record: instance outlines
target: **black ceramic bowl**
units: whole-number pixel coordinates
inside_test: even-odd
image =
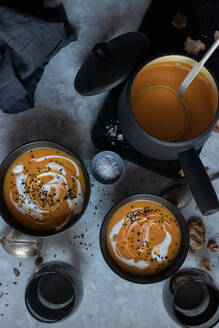
[[[16,230],[28,235],[37,236],[49,236],[57,234],[66,230],[79,220],[85,211],[89,202],[90,192],[90,180],[86,169],[80,159],[71,151],[65,147],[61,145],[54,142],[48,141],[35,141],[20,146],[10,153],[5,159],[2,163],[0,167],[0,214],[6,223]],[[46,231],[35,231],[27,227],[16,221],[9,211],[5,203],[3,193],[3,185],[5,176],[9,168],[16,159],[24,153],[31,150],[38,148],[42,148],[44,147],[49,147],[54,148],[60,150],[64,152],[76,160],[82,171],[85,179],[86,185],[86,193],[82,210],[79,214],[73,217],[67,224],[56,230]]]
[[[101,227],[100,236],[100,245],[102,254],[106,262],[109,266],[116,274],[125,279],[132,282],[136,283],[145,284],[149,284],[161,281],[166,279],[178,270],[183,263],[185,259],[188,252],[189,244],[189,234],[187,225],[185,220],[180,211],[176,207],[166,200],[160,197],[148,194],[137,194],[129,197],[119,202],[109,211],[105,217]],[[179,251],[176,257],[168,267],[162,271],[152,275],[136,275],[128,272],[121,268],[112,258],[108,249],[106,239],[107,229],[112,217],[116,212],[120,208],[130,202],[142,200],[152,201],[156,202],[164,206],[173,213],[177,220],[180,228],[181,234],[181,243]]]

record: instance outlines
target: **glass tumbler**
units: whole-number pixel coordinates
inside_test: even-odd
[[[63,320],[75,312],[79,305],[83,296],[83,284],[80,276],[74,267],[67,263],[59,261],[53,261],[41,265],[40,267],[35,270],[29,279],[26,287],[25,296],[25,301],[27,309],[34,318],[42,322],[49,323],[57,322]]]
[[[163,302],[166,310],[169,315],[179,326],[189,328],[193,327],[196,328],[208,328],[215,327],[219,320],[219,292],[217,287],[211,276],[205,271],[193,268],[187,268],[179,271],[166,281],[163,291]]]

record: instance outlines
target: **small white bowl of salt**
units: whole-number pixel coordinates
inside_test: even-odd
[[[93,158],[91,162],[91,172],[95,179],[99,182],[103,184],[112,184],[119,181],[123,176],[125,168],[124,162],[122,158],[116,153],[111,151],[104,151],[97,153]]]

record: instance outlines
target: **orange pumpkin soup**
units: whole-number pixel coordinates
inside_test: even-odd
[[[85,179],[78,162],[67,154],[54,148],[41,147],[27,152],[18,157],[10,167],[7,172],[4,181],[3,189],[4,199],[7,207],[15,220],[28,227],[34,230],[40,231],[44,231],[57,229],[64,225],[75,215],[80,213],[82,209],[86,190]]]
[[[187,63],[173,61],[155,62],[143,67],[137,75],[133,83],[131,91],[131,102],[134,114],[139,124],[148,132],[153,136],[162,140],[169,141],[182,141],[191,139],[199,135],[209,126],[215,115],[217,108],[217,98],[215,90],[210,82],[202,72],[196,77],[186,91],[182,101],[174,91],[177,91],[186,76],[193,67]],[[159,86],[165,86],[170,88],[163,88]]]
[[[110,222],[107,231],[107,247],[112,257],[119,266],[125,270],[134,274],[143,275],[151,275],[163,270],[168,267],[177,255],[179,250],[181,239],[181,234],[178,222],[173,214],[165,207],[155,202],[142,200],[131,202],[123,206],[115,213]]]

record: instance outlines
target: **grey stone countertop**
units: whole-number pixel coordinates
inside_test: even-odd
[[[97,151],[91,142],[90,131],[106,94],[86,98],[78,95],[74,89],[73,84],[76,72],[91,49],[96,42],[109,39],[118,34],[136,29],[140,22],[149,4],[149,0],[73,0],[65,0],[64,4],[70,21],[77,30],[78,40],[60,51],[47,66],[43,76],[37,88],[35,99],[35,108],[16,115],[10,115],[0,112],[0,160],[4,159],[8,152],[25,142],[38,139],[48,139],[57,141],[67,146],[79,155],[89,171],[90,160]],[[85,291],[81,306],[73,316],[60,323],[53,324],[53,328],[90,328],[103,327],[138,328],[142,327],[155,328],[173,328],[177,326],[171,321],[165,311],[162,301],[162,294],[163,282],[150,285],[138,285],[124,280],[114,274],[109,268],[102,257],[99,246],[99,232],[102,221],[106,213],[118,200],[135,193],[149,193],[158,194],[175,182],[126,161],[126,172],[122,182],[111,186],[102,186],[91,177],[92,189],[90,203],[83,217],[69,230],[57,236],[45,238],[43,250],[44,262],[56,259],[72,263],[79,271],[83,277]],[[21,260],[23,266],[19,267],[20,260],[8,255],[1,248],[0,253],[0,295],[4,293],[0,298],[0,328],[36,328],[49,326],[33,319],[26,310],[24,302],[24,291],[27,280],[35,268],[35,259],[29,260]],[[213,133],[203,149],[201,156],[205,166],[209,166],[209,174],[218,171],[219,156],[219,135]],[[206,248],[197,255],[189,254],[183,266],[189,266],[198,267],[201,260],[206,257],[210,258],[213,270],[211,274],[219,283],[218,254],[211,252]],[[208,217],[203,217],[207,232],[207,239],[216,238],[219,243],[219,213]],[[193,202],[183,211],[186,219],[195,214],[201,215]],[[84,233],[83,242],[91,246],[80,245],[81,240],[72,237]],[[13,268],[20,268],[19,278],[14,275]],[[1,219],[0,230],[4,234],[5,225]],[[219,195],[219,181],[215,181],[214,185]]]

